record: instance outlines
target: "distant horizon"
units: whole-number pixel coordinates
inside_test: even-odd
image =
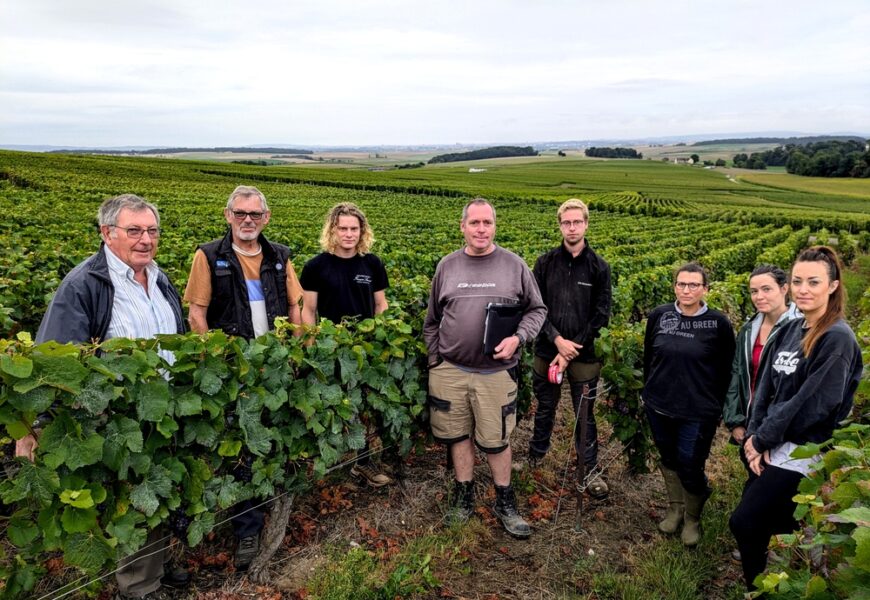
[[[392,144],[388,143],[338,144],[264,143],[218,144],[213,145],[199,144],[121,144],[109,146],[78,145],[70,144],[7,144],[0,140],[0,149],[26,151],[76,150],[89,151],[137,151],[184,148],[192,151],[219,148],[243,148],[252,149],[263,148],[328,151],[333,150],[373,150],[378,149],[409,150],[479,148],[505,145],[543,147],[554,150],[557,146],[584,145],[607,143],[629,146],[641,146],[653,143],[667,145],[682,143],[694,143],[703,141],[754,138],[844,137],[848,136],[866,140],[870,139],[870,133],[842,132],[763,131],[749,132],[686,134],[678,135],[586,138],[555,140],[476,142]]]

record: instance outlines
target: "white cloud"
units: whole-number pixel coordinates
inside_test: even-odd
[[[0,143],[216,145],[267,142],[307,143],[390,143],[533,140],[783,129],[819,132],[833,130],[870,131],[870,41],[870,8],[861,0],[825,3],[797,0],[786,5],[736,0],[720,5],[679,0],[665,4],[626,0],[607,3],[553,1],[407,2],[388,0],[369,2],[263,0],[259,2],[178,0],[82,0],[72,3],[30,0],[6,7],[0,40]]]

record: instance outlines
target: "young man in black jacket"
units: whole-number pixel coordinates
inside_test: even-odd
[[[606,497],[609,489],[597,472],[598,460],[597,428],[591,404],[597,394],[597,386],[601,365],[595,357],[594,342],[600,330],[608,324],[611,310],[611,274],[609,264],[592,250],[585,238],[588,222],[588,208],[581,200],[571,199],[562,204],[556,213],[563,240],[561,245],[538,258],[533,271],[548,312],[546,320],[536,340],[533,383],[538,402],[533,433],[529,449],[529,463],[535,466],[548,451],[561,389],[561,383],[551,383],[548,376],[551,366],[566,374],[570,385],[575,414],[579,414],[581,398],[588,398],[587,434],[585,448],[580,448],[580,425],[575,428],[575,440],[578,456],[583,456],[587,473],[593,475],[579,485],[585,485],[592,496],[600,499]]]

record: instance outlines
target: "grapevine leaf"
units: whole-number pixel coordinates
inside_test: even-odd
[[[62,414],[53,420],[45,429],[40,439],[40,445],[44,453],[44,463],[53,469],[63,464],[72,470],[95,463],[102,459],[104,438],[95,433],[83,439],[79,425],[67,414]]]
[[[827,520],[831,522],[840,523],[852,523],[857,525],[860,527],[870,527],[870,507],[856,507],[854,508],[850,508],[828,516]]]
[[[345,437],[345,442],[348,448],[352,450],[358,450],[364,448],[366,439],[366,435],[365,426],[359,423],[358,426],[350,428]]]
[[[218,450],[218,455],[225,457],[235,457],[240,453],[242,446],[242,442],[239,440],[222,440],[219,445]]]
[[[178,483],[182,482],[188,475],[186,467],[179,459],[172,457],[162,461],[160,464],[168,471],[173,482]]]
[[[849,559],[850,564],[861,569],[865,572],[870,572],[870,528],[866,527],[857,527],[852,534],[852,538],[856,541],[855,555]]]
[[[159,497],[168,498],[172,491],[172,482],[169,471],[160,465],[153,466],[143,482],[133,488],[130,494],[130,499],[134,507],[142,512],[147,516],[153,515],[159,507]]]
[[[10,356],[3,353],[0,357],[0,370],[19,379],[30,377],[33,370],[33,363],[29,358],[22,356]]]
[[[283,388],[280,388],[273,393],[265,395],[265,406],[271,411],[277,411],[288,402],[288,397],[287,390]]]
[[[157,428],[158,432],[166,438],[171,438],[174,433],[179,430],[179,424],[168,414],[163,416],[162,420],[158,423]]]
[[[86,533],[75,533],[68,538],[64,544],[64,559],[68,564],[79,567],[88,572],[96,572],[108,561],[113,558],[113,550],[102,537],[98,537],[92,532]]]
[[[320,454],[323,461],[326,465],[331,465],[337,462],[339,457],[339,452],[327,442],[326,438],[320,437],[322,438],[318,438],[318,446],[320,450]]]
[[[34,374],[40,384],[58,388],[77,395],[81,389],[81,383],[87,376],[89,372],[80,362],[78,358],[78,350],[75,355],[53,356],[35,353],[32,358],[34,366]]]
[[[169,387],[167,381],[161,378],[146,382],[140,382],[136,384],[134,395],[136,399],[137,417],[141,420],[160,422],[167,411],[170,397]]]
[[[46,411],[52,404],[56,395],[56,389],[42,386],[34,388],[24,392],[18,392],[14,388],[8,389],[8,399],[10,404],[17,409],[23,412],[34,413],[40,413]]]
[[[106,428],[106,438],[103,461],[111,468],[117,471],[126,456],[127,451],[139,453],[143,450],[143,436],[139,425],[135,420],[119,415],[114,415]]]
[[[139,360],[131,356],[125,355],[109,355],[104,355],[100,358],[94,357],[88,359],[94,363],[98,362],[118,379],[126,379],[130,382],[136,382],[142,365]]]
[[[60,493],[60,499],[62,503],[67,504],[76,508],[91,508],[95,506],[95,503],[90,489],[72,490],[67,489]]]
[[[87,412],[92,415],[98,415],[104,412],[112,400],[120,396],[124,388],[114,386],[103,377],[95,373],[91,373],[83,389],[76,399]]]
[[[61,538],[63,533],[60,522],[56,506],[51,505],[40,511],[37,519],[37,523],[41,535],[44,550],[49,551],[61,548]]]
[[[11,482],[11,488],[4,488],[2,495],[3,502],[8,504],[25,499],[34,499],[43,504],[51,503],[55,492],[60,486],[60,481],[57,472],[52,469],[29,462],[23,462],[20,470]]]
[[[222,482],[218,494],[218,503],[221,508],[229,508],[238,502],[241,491],[242,485],[231,477],[226,477]]]
[[[20,548],[26,547],[37,538],[39,534],[39,530],[33,522],[27,519],[17,516],[13,516],[10,520],[6,531],[9,541],[14,545]]]
[[[217,442],[218,438],[218,434],[212,425],[205,421],[196,421],[194,422],[188,422],[185,427],[184,436],[184,441],[188,444],[194,440],[199,444],[209,448],[213,447]]]
[[[71,506],[66,506],[61,517],[61,522],[64,530],[68,533],[83,533],[88,531],[97,526],[97,511],[93,508],[78,508]]]
[[[222,381],[218,375],[210,371],[204,371],[200,380],[199,389],[204,393],[210,396],[216,395],[220,390],[222,386]]]
[[[188,416],[201,414],[203,406],[202,405],[202,398],[197,394],[191,390],[183,393],[175,398],[175,416]]]
[[[117,556],[123,557],[133,553],[144,545],[147,537],[147,531],[143,528],[137,528],[136,525],[144,521],[144,517],[139,513],[135,511],[128,511],[128,512],[109,523],[106,528],[106,532],[117,540],[118,544],[116,548]]]
[[[204,536],[210,532],[214,528],[215,520],[214,514],[207,512],[198,515],[188,528],[188,536],[187,534],[188,545],[192,547],[198,545]]]

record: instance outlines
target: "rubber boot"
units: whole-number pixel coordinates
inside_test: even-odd
[[[697,545],[701,537],[701,515],[707,499],[706,495],[698,496],[685,491],[685,508],[684,523],[681,535],[681,539],[684,545],[690,547]]]
[[[665,518],[658,524],[658,528],[662,533],[673,534],[677,532],[684,518],[684,491],[677,472],[662,466],[661,465],[660,469],[664,479],[669,505]]]

